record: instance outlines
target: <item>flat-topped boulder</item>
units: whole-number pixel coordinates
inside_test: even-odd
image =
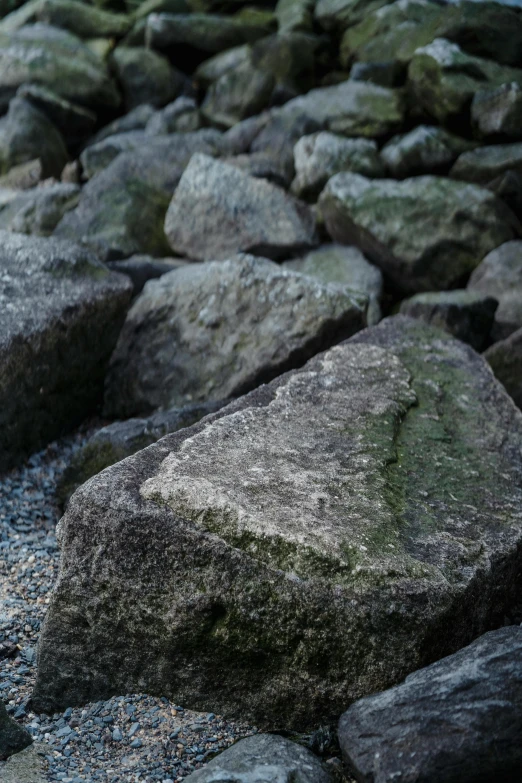
[[[125,276],[109,272],[91,253],[73,243],[49,238],[32,237],[0,231],[0,471],[6,469],[28,454],[80,423],[100,402],[105,368],[118,336],[132,292],[132,285]]]
[[[401,681],[410,672],[456,650],[499,621],[518,587],[522,533],[521,443],[522,416],[479,355],[444,332],[409,318],[390,318],[237,401],[189,429],[173,434],[97,475],[74,494],[59,528],[62,556],[60,572],[41,635],[33,710],[48,711],[136,690],[166,696],[189,707],[254,718],[258,726],[310,727],[334,719],[355,699]]]

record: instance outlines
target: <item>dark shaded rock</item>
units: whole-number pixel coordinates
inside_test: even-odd
[[[392,177],[400,178],[425,174],[430,174],[447,170],[460,154],[476,146],[470,142],[444,130],[439,127],[421,125],[408,133],[394,137],[381,149],[381,158]]]
[[[119,333],[131,295],[131,284],[125,277],[111,273],[90,253],[73,243],[1,232],[0,266],[2,270],[0,289],[0,378],[0,470],[4,470],[76,425],[94,410],[100,399],[106,365]]]
[[[486,146],[465,152],[459,156],[451,170],[450,176],[456,179],[482,184],[489,184],[507,172],[522,173],[522,142],[520,143]]]
[[[223,135],[223,139],[229,153],[234,155],[247,153],[256,141],[261,136],[264,128],[274,128],[274,118],[272,112],[266,111],[259,115],[242,121],[228,131]],[[279,145],[283,144],[283,149],[293,151],[293,144],[297,139],[293,134],[290,144],[284,145],[284,134],[279,134],[280,138],[277,139]],[[273,136],[278,134],[276,133],[265,139],[265,143],[261,145],[259,149],[252,151],[269,152],[273,150],[267,148],[273,140]],[[318,128],[313,124],[313,130]],[[300,135],[304,135],[305,131]]]
[[[274,158],[285,172],[286,178],[291,181],[295,175],[294,160],[294,146],[299,139],[320,129],[321,124],[305,113],[296,112],[286,114],[278,109],[268,113],[268,117],[261,115],[258,121],[254,116],[250,129],[245,126],[248,120],[241,123],[226,133],[225,140],[232,145],[244,141],[251,153],[263,153]],[[249,138],[249,130],[253,132]]]
[[[14,198],[6,203],[0,205],[0,229],[18,233],[45,236],[51,235],[59,222],[66,212],[74,208],[78,203],[80,196],[80,189],[78,185],[57,183],[51,185],[34,188],[14,194]]]
[[[436,38],[433,42],[416,50],[408,67],[408,79],[415,101],[431,116],[443,123],[453,119],[458,120],[469,111],[471,102],[475,94],[487,87],[495,87],[507,82],[515,81],[522,85],[522,70],[504,66],[490,60],[469,55],[460,49],[458,45],[443,38]],[[479,7],[483,4],[474,3]]]
[[[296,175],[292,183],[291,190],[296,196],[308,199],[315,199],[332,176],[342,171],[351,171],[370,177],[379,177],[384,175],[384,169],[375,141],[367,139],[350,139],[325,131],[313,135],[301,137],[294,148],[294,164]]]
[[[272,100],[272,104],[281,104],[296,96],[309,90],[314,86],[316,70],[316,60],[325,43],[317,36],[298,32],[290,33],[280,33],[263,38],[251,46],[251,61],[254,67],[272,76],[275,84]]]
[[[138,130],[144,130],[148,122],[156,113],[153,107],[147,104],[143,104],[133,109],[128,113],[105,126],[94,135],[89,141],[87,146],[92,146],[97,143],[112,135],[120,134]]]
[[[382,273],[377,267],[369,263],[358,248],[341,245],[332,244],[322,246],[308,254],[303,258],[286,262],[282,267],[296,271],[314,278],[323,284],[335,283],[343,286],[352,291],[356,291],[368,297],[367,325],[375,325],[381,318],[380,300],[383,286]]]
[[[365,323],[366,298],[339,286],[325,285],[296,273],[282,270],[273,262],[244,255],[226,261],[186,266],[148,284],[131,309],[112,358],[106,381],[105,412],[109,416],[122,418],[150,411],[236,396],[303,362],[316,351],[359,330]]]
[[[476,268],[486,253],[520,234],[519,223],[507,206],[486,189],[440,177],[425,176],[403,180],[369,180],[357,174],[341,173],[331,179],[321,195],[319,203],[330,236],[336,241],[357,246],[402,290],[411,292],[447,289],[455,286]]]
[[[222,783],[225,779],[236,783],[308,783],[331,783],[332,779],[325,766],[307,749],[289,740],[279,736],[270,734],[258,734],[241,740],[221,753],[204,767],[188,776],[187,783]]]
[[[370,13],[366,13],[369,4],[359,3],[364,10],[364,18],[356,25],[347,30],[341,42],[341,63],[345,66],[355,60],[367,62],[393,62],[404,67],[412,58],[416,50],[431,43],[437,38],[444,38],[459,45],[469,54],[496,61],[505,65],[520,65],[520,43],[522,36],[522,21],[517,11],[501,7],[497,2],[477,2],[461,0],[457,3],[441,3],[428,0],[398,0]]]
[[[118,81],[122,89],[126,112],[142,104],[147,104],[157,107],[161,107],[175,99],[182,91],[185,85],[186,78],[183,74],[172,67],[166,58],[144,47],[130,47],[118,46],[111,55],[111,61]]]
[[[347,0],[318,0],[315,6],[314,13],[315,19],[325,30],[336,33],[357,24],[392,0]]]
[[[314,216],[309,208],[269,182],[249,176],[235,167],[201,154],[193,156],[182,177],[171,201],[165,220],[165,231],[172,249],[179,255],[199,260],[213,260],[224,259],[237,252],[248,252],[273,258],[287,257],[314,246],[317,242]]]
[[[388,88],[392,88],[398,86],[401,80],[402,73],[402,69],[397,63],[393,62],[386,62],[370,63],[358,62],[354,63],[350,70],[350,80],[369,82]]]
[[[478,134],[484,137],[503,137],[507,140],[522,140],[522,86],[516,82],[511,82],[494,89],[480,91],[474,94],[471,109],[472,122]]]
[[[108,264],[109,268],[116,272],[120,272],[127,275],[132,280],[133,286],[133,294],[136,295],[140,293],[148,280],[156,279],[169,272],[184,266],[187,262],[183,259],[167,258],[161,259],[143,255],[136,255],[123,260],[110,262]]]
[[[236,69],[240,66],[250,62],[251,56],[251,47],[247,44],[233,47],[217,54],[205,60],[199,65],[194,74],[194,78],[198,84],[204,87],[208,87],[227,73]]]
[[[170,435],[95,477],[76,492],[60,525],[61,569],[41,635],[33,708],[40,712],[106,697],[109,693],[156,692],[193,708],[256,718],[256,724],[304,728],[331,721],[351,701],[399,682],[409,673],[459,649],[499,622],[520,591],[522,524],[521,451],[522,417],[481,356],[440,330],[401,316],[386,320],[237,401],[192,428]]]
[[[110,78],[103,62],[86,46],[76,37],[70,33],[44,24],[37,24],[24,27],[15,32],[6,34],[0,32],[0,107],[5,107],[21,85],[31,83],[45,86],[66,99],[87,107],[97,109],[114,109],[120,104],[120,97],[114,83]],[[38,58],[34,57],[34,50],[38,50]]]
[[[6,759],[12,755],[21,751],[32,743],[32,738],[28,731],[23,727],[10,718],[2,701],[0,701],[0,759]]]
[[[253,177],[265,179],[281,188],[288,189],[291,183],[291,178],[287,166],[276,157],[268,153],[259,152],[246,155],[245,154],[222,158],[223,162],[233,166]]]
[[[146,133],[152,135],[157,135],[177,133],[187,133],[196,131],[201,128],[202,123],[199,109],[196,102],[193,98],[186,96],[181,96],[160,111],[155,112],[153,116],[149,119],[146,125]],[[211,134],[206,130],[207,138]]]
[[[255,66],[250,62],[246,62],[234,69],[229,70],[210,86],[201,108],[202,113],[208,122],[223,128],[230,128],[238,122],[250,116],[257,114],[268,106],[275,86],[275,80],[272,74]]]
[[[480,351],[485,347],[493,324],[498,303],[496,299],[480,292],[466,289],[448,291],[420,293],[402,302],[400,308],[400,312],[405,315],[420,319],[428,323],[446,330],[458,339],[470,344],[475,350]]]
[[[111,135],[101,141],[86,148],[80,157],[85,177],[92,178],[95,174],[102,173],[121,153],[128,153],[127,158],[132,159],[140,173],[140,178],[171,193],[175,189],[186,166],[194,153],[199,152],[214,156],[223,150],[222,135],[215,129],[203,129],[192,133],[177,133],[154,137],[147,131],[133,131]]]
[[[278,28],[280,33],[293,32],[299,31],[306,32],[311,31],[313,27],[313,15],[315,4],[315,0],[278,0],[275,10],[275,15],[278,22]]]
[[[522,409],[522,327],[511,334],[506,338],[492,345],[484,354],[494,373],[497,378],[503,385],[518,407]]]
[[[513,241],[506,243],[489,253],[471,275],[467,289],[487,295],[493,296],[499,303],[492,332],[492,336],[495,341],[503,339],[522,326],[522,241]]]
[[[520,741],[522,730],[522,627],[512,626],[489,632],[458,652],[410,675],[403,683],[388,691],[367,697],[353,704],[341,718],[339,725],[339,738],[344,757],[358,781],[382,783],[396,779],[408,783],[486,783],[497,778],[508,783],[517,783],[522,769],[522,748]]]
[[[194,424],[207,415],[218,410],[228,403],[218,401],[198,404],[158,412],[147,418],[136,418],[115,422],[104,427],[91,436],[82,448],[74,454],[70,463],[64,472],[57,489],[57,496],[61,503],[66,503],[79,486],[105,468],[118,462],[157,441],[164,436]]]
[[[97,118],[95,113],[79,105],[72,103],[46,87],[34,84],[28,84],[19,88],[17,96],[27,101],[46,116],[67,139],[73,142],[88,135],[95,125]]]
[[[131,18],[124,14],[115,13],[75,0],[30,0],[19,9],[3,19],[0,25],[0,32],[13,33],[25,25],[37,23],[43,23],[58,28],[62,28],[84,39],[103,37],[121,37],[129,31],[131,24]]]
[[[57,129],[46,116],[32,106],[28,101],[17,97],[10,102],[8,113],[0,122],[0,173],[5,174],[14,166],[39,158],[42,168],[42,178],[53,177],[59,178],[62,170],[69,159],[63,138]]]

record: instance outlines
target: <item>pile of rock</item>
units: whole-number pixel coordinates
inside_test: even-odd
[[[0,470],[5,471],[97,412],[107,421],[73,458],[58,492],[67,509],[58,529],[63,562],[40,640],[34,708],[43,713],[144,690],[193,708],[239,717],[268,729],[307,731],[338,721],[344,758],[359,781],[473,781],[479,764],[485,776],[522,774],[513,731],[520,729],[520,695],[515,684],[497,721],[479,714],[471,729],[463,716],[476,703],[489,705],[520,662],[520,630],[514,626],[472,641],[517,615],[522,537],[522,13],[517,3],[469,0],[267,0],[260,5],[212,0],[112,0],[92,5],[81,0],[0,0]],[[245,779],[327,780],[330,773],[289,741],[259,734],[195,774],[194,780]],[[447,725],[437,728],[441,708],[430,690],[439,675],[455,704]],[[473,673],[469,696],[457,696],[475,658],[497,674]],[[464,737],[455,751],[454,731]]]

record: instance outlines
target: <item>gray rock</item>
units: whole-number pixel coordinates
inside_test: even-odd
[[[307,32],[312,30],[313,26],[313,16],[314,8],[316,4],[315,0],[278,0],[275,10],[275,15],[278,22],[278,28],[280,33],[302,31]]]
[[[494,2],[473,2],[462,0],[456,3],[441,3],[428,0],[397,0],[367,14],[368,4],[359,2],[364,15],[361,21],[346,31],[341,42],[340,53],[341,64],[346,67],[354,61],[394,63],[404,68],[412,58],[416,50],[431,43],[437,38],[444,38],[457,44],[468,53],[507,65],[519,66],[520,60],[520,41],[522,33],[522,21],[519,14]]]
[[[349,76],[351,80],[370,82],[385,87],[391,88],[401,85],[402,69],[398,64],[393,62],[379,62],[371,63],[357,62],[352,65]]]
[[[431,174],[446,170],[452,165],[459,155],[471,149],[475,145],[439,127],[421,125],[408,133],[394,137],[381,149],[381,158],[391,175],[396,178],[400,178],[425,174]]]
[[[179,255],[199,260],[213,260],[224,259],[237,252],[248,252],[273,258],[286,257],[316,245],[315,219],[309,208],[269,182],[249,176],[236,168],[202,154],[193,156],[182,177],[171,201],[165,220],[165,231],[172,249]]]
[[[131,295],[131,284],[125,277],[111,273],[90,253],[71,243],[1,232],[0,333],[0,470],[4,470],[77,424],[99,403],[106,364],[117,339]]]
[[[270,25],[263,19],[256,17],[252,19],[238,15],[230,17],[210,14],[190,13],[192,14],[152,14],[147,17],[146,38],[147,45],[155,49],[176,51],[175,60],[181,64],[189,51],[191,57],[200,56],[203,60],[205,55],[221,52],[246,43],[251,43],[258,39],[267,35],[270,31]]]
[[[187,783],[222,783],[226,780],[236,783],[331,783],[332,779],[322,762],[305,748],[289,740],[279,736],[270,734],[257,734],[241,740],[212,760],[201,769],[188,776]]]
[[[522,70],[499,64],[490,60],[470,55],[461,50],[458,45],[443,38],[436,38],[433,42],[416,50],[408,68],[408,78],[414,98],[427,113],[442,123],[461,117],[468,112],[470,104],[475,94],[486,87],[496,87],[506,82],[514,81],[522,85]]]
[[[95,126],[97,118],[95,113],[63,98],[48,88],[34,84],[27,84],[19,88],[17,96],[27,101],[46,116],[56,127],[68,141],[75,142],[89,134]]]
[[[204,417],[220,409],[227,403],[218,401],[199,404],[194,404],[159,412],[147,418],[136,418],[115,422],[102,428],[89,438],[83,447],[74,454],[70,463],[64,472],[57,487],[57,496],[61,503],[66,503],[79,486],[105,468],[118,462],[157,441],[166,435],[195,424]]]
[[[223,162],[235,167],[253,177],[265,179],[281,188],[288,189],[291,183],[291,177],[287,166],[275,156],[269,153],[257,152],[258,153],[246,154],[222,158]]]
[[[63,138],[55,126],[50,122],[46,116],[36,109],[24,99],[16,97],[10,102],[8,113],[0,122],[0,173],[5,174],[14,166],[31,161],[37,158],[41,161],[43,178],[52,177],[58,178],[69,159]]]
[[[202,123],[200,113],[196,102],[193,98],[186,96],[181,96],[160,111],[155,112],[148,121],[146,125],[146,133],[152,135],[170,134],[179,132],[186,133],[197,131],[201,126]]]
[[[315,7],[314,15],[316,20],[325,30],[336,33],[357,24],[382,7],[392,1],[390,0],[369,0],[369,2],[362,0],[318,0]]]
[[[489,253],[471,275],[468,285],[470,290],[493,296],[499,302],[492,334],[494,340],[504,339],[522,326],[522,241],[514,241],[506,243]]]
[[[27,730],[10,718],[2,701],[0,701],[0,759],[4,759],[12,755],[21,751],[31,744],[32,740],[31,736]]]
[[[152,279],[156,279],[169,272],[179,268],[187,263],[184,259],[167,258],[161,259],[145,255],[136,255],[124,260],[109,262],[108,265],[113,271],[125,274],[132,280],[133,286],[133,294],[137,295],[143,290],[145,283]]]
[[[89,140],[87,146],[91,146],[99,142],[112,135],[121,134],[138,130],[144,130],[148,122],[156,113],[153,107],[147,104],[142,104],[123,116],[118,118],[105,126],[92,137]]]
[[[46,745],[38,743],[34,743],[23,750],[10,757],[2,771],[2,783],[46,783],[46,778],[44,770],[44,756],[48,751]]]
[[[246,153],[250,151],[251,147],[264,130],[269,124],[273,124],[273,112],[267,111],[257,116],[244,120],[223,134],[223,139],[230,154],[236,155]],[[292,141],[296,141],[299,136],[296,138],[292,137]],[[258,151],[267,151],[261,147]],[[291,148],[293,151],[293,144]]]
[[[42,711],[137,690],[164,695],[189,707],[255,718],[256,724],[303,728],[333,719],[353,700],[401,681],[409,673],[457,650],[501,620],[517,592],[522,534],[522,490],[520,486],[522,417],[479,354],[440,330],[401,316],[383,322],[235,402],[194,427],[169,436],[97,476],[77,490],[59,527],[63,561],[41,634],[33,708]]]
[[[492,345],[484,354],[494,373],[497,378],[503,385],[518,407],[522,409],[522,327],[511,334],[506,338]]]
[[[171,133],[156,137],[151,135],[148,130],[140,130],[110,135],[101,141],[86,148],[80,157],[85,177],[91,178],[98,173],[102,173],[116,157],[123,153],[132,153],[126,157],[131,157],[140,171],[140,179],[172,193],[192,155],[197,152],[202,152],[208,155],[215,155],[222,150],[221,135],[218,131],[211,129],[204,129],[191,133]]]
[[[66,212],[74,208],[78,203],[80,196],[80,189],[78,185],[57,183],[16,193],[13,199],[0,206],[0,229],[12,232],[45,236],[51,235],[59,222]]]
[[[331,179],[321,195],[319,203],[330,236],[336,241],[357,246],[402,290],[412,292],[447,289],[455,286],[477,266],[486,253],[521,233],[518,222],[508,207],[487,190],[475,185],[456,182],[446,178],[429,176],[406,179],[400,182],[393,180],[370,180],[357,174],[341,173]]]
[[[0,188],[14,191],[30,189],[36,186],[42,178],[42,165],[40,159],[34,159],[18,165],[11,167],[8,173],[0,177]]]
[[[175,99],[181,92],[185,86],[186,78],[183,74],[172,67],[166,58],[144,47],[130,47],[118,46],[111,55],[111,61],[118,81],[122,89],[126,112],[142,104],[149,104],[157,107],[161,107]]]
[[[522,142],[509,144],[485,146],[464,153],[460,155],[451,170],[450,176],[456,179],[488,185],[507,172],[522,173]]]
[[[247,44],[233,47],[217,54],[205,60],[199,65],[194,74],[197,83],[204,87],[208,87],[227,73],[246,63],[250,62],[251,56],[251,47]]]
[[[311,89],[315,85],[317,60],[324,56],[325,46],[324,40],[315,35],[298,32],[280,32],[275,35],[264,37],[251,46],[251,59],[253,66],[274,77],[275,85],[271,103],[278,105],[284,103],[294,97]]]
[[[315,121],[319,127],[347,136],[362,136],[372,138],[377,138],[400,130],[404,117],[403,95],[400,91],[386,88],[367,82],[349,80],[333,86],[315,89],[290,101],[279,110],[283,115],[304,115]]]
[[[381,315],[380,301],[383,287],[382,272],[375,266],[370,264],[358,248],[347,246],[332,244],[322,246],[308,254],[303,258],[286,262],[283,266],[314,278],[323,284],[335,283],[343,286],[352,291],[358,291],[368,297],[367,323],[371,326],[379,322]]]
[[[113,13],[76,0],[31,0],[19,9],[5,17],[0,23],[0,32],[10,34],[29,24],[42,23],[58,28],[62,28],[84,39],[103,37],[121,37],[129,31],[131,24],[131,18],[124,14]]]
[[[33,83],[45,86],[64,98],[78,104],[96,109],[115,109],[120,104],[120,97],[114,83],[110,78],[103,62],[75,36],[65,31],[43,24],[36,24],[25,27],[13,33],[0,33],[0,107],[5,107],[21,85],[28,83]],[[36,50],[39,57],[33,56]]]
[[[519,780],[522,767],[522,748],[520,741],[522,730],[522,627],[510,626],[486,633],[467,647],[411,675],[401,684],[390,690],[367,697],[352,705],[341,718],[339,725],[339,738],[344,757],[358,780],[380,783],[397,779],[408,783],[475,783],[497,779],[514,783]]]
[[[402,314],[425,321],[425,322],[446,330],[458,339],[470,344],[477,351],[483,350],[489,337],[498,303],[493,297],[481,292],[466,289],[448,291],[420,293],[402,302],[400,308]]]
[[[233,69],[229,70],[210,86],[202,105],[201,110],[204,117],[211,123],[227,129],[246,118],[259,113],[268,106],[275,86],[275,80],[272,74],[258,68],[250,62],[246,62]]]
[[[480,91],[474,94],[471,109],[471,115],[473,124],[479,135],[486,137],[502,137],[506,140],[522,140],[522,86],[515,82],[511,82],[494,89]]]
[[[245,142],[252,153],[263,153],[272,157],[285,172],[285,177],[291,181],[295,177],[294,158],[294,146],[301,137],[318,131],[322,125],[306,113],[296,112],[285,113],[276,109],[261,115],[258,121],[253,117],[251,128],[245,127],[247,120],[233,128],[225,134],[225,141],[230,144],[239,146],[240,142]],[[253,132],[251,137],[249,131]]]
[[[378,177],[383,176],[384,170],[375,141],[367,139],[350,139],[325,131],[302,137],[294,147],[294,163],[296,175],[291,187],[292,192],[297,196],[308,199],[315,199],[332,176],[342,171],[351,171],[370,177]]]
[[[153,172],[144,170],[139,156],[129,153],[119,155],[109,166],[97,174],[83,187],[78,206],[65,214],[56,227],[54,236],[79,242],[93,250],[105,261],[116,260],[140,253],[161,257],[169,254],[169,248],[163,229],[163,224],[170,197],[164,189],[150,182]]]
[[[365,325],[366,298],[338,286],[320,284],[308,277],[284,270],[269,260],[243,255],[225,261],[187,266],[149,282],[130,310],[112,358],[106,380],[105,415],[120,418],[200,402],[221,400],[237,396],[303,362],[316,351],[350,335]]]

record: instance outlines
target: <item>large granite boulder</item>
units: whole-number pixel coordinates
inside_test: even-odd
[[[98,119],[95,113],[77,104],[67,100],[48,88],[38,84],[24,84],[17,90],[17,97],[22,98],[47,117],[60,132],[68,142],[75,144],[84,139],[94,128]]]
[[[0,33],[0,106],[5,107],[21,85],[28,83],[34,83],[48,87],[61,96],[82,105],[99,109],[114,109],[120,104],[120,97],[115,85],[110,77],[104,64],[93,52],[76,37],[68,32],[41,23],[27,26],[15,32],[9,33]],[[38,51],[38,58],[34,57],[34,51]]]
[[[468,346],[420,322],[396,316],[364,332],[233,403],[192,428],[171,435],[99,474],[76,492],[60,525],[61,569],[41,634],[33,709],[55,711],[64,706],[135,691],[161,694],[191,707],[254,718],[259,726],[309,727],[334,719],[351,701],[399,682],[409,673],[455,651],[502,620],[506,608],[519,593],[522,522],[521,454],[522,416],[481,357]]]
[[[519,222],[506,205],[487,190],[475,185],[456,182],[446,178],[430,176],[411,178],[398,182],[394,180],[370,180],[357,174],[341,173],[330,179],[320,198],[319,204],[329,233],[335,241],[358,246],[400,288],[406,291],[439,290],[453,287],[467,277],[489,251],[520,234]]]
[[[411,783],[476,783],[498,779],[510,783],[519,781],[522,768],[522,677],[522,627],[510,626],[487,633],[459,652],[410,675],[404,682],[390,690],[367,697],[353,704],[342,716],[339,725],[339,739],[345,760],[358,781],[374,781],[378,783],[395,780]]]
[[[106,365],[117,339],[131,295],[132,286],[124,276],[111,273],[92,255],[73,243],[1,232],[0,267],[2,274],[0,280],[0,472],[76,425],[99,404]]]
[[[457,121],[468,112],[474,95],[486,87],[497,87],[507,82],[515,82],[522,85],[522,70],[499,64],[491,60],[471,55],[465,52],[456,44],[444,38],[436,38],[433,42],[416,50],[408,68],[408,79],[414,99],[422,109],[440,122]]]
[[[293,270],[312,277],[324,284],[334,283],[345,287],[351,291],[357,291],[368,297],[367,323],[371,326],[377,323],[381,318],[381,311],[380,302],[383,291],[383,280],[381,270],[369,262],[358,248],[351,246],[346,246],[335,244],[328,244],[320,247],[308,253],[305,257],[285,262],[284,268]]]
[[[366,308],[366,298],[334,285],[322,285],[316,281],[290,271],[283,271],[274,262],[250,256],[240,256],[231,260],[185,266],[149,283],[130,310],[111,361],[106,381],[105,410],[107,415],[121,418],[196,402],[234,397],[303,362],[317,351],[363,328]]]
[[[27,730],[10,718],[2,701],[0,701],[0,760],[5,759],[29,746],[32,742],[31,736]]]
[[[488,349],[485,353],[485,357],[490,365],[495,375],[518,406],[522,410],[522,327],[511,334],[506,338],[497,342]]]
[[[250,176],[237,168],[202,154],[197,154],[192,157],[181,179],[169,206],[165,221],[165,231],[171,247],[177,254],[199,260],[225,259],[237,252],[247,252],[272,258],[290,257],[317,244],[314,215],[308,206],[290,196],[273,184]]]
[[[283,737],[271,734],[257,734],[239,741],[213,759],[201,769],[188,776],[187,783],[222,783],[228,781],[235,783],[332,783],[331,776],[322,762],[307,749]]]
[[[468,285],[469,290],[492,296],[499,302],[492,334],[494,340],[500,340],[507,337],[522,326],[522,241],[517,240],[506,243],[489,253],[471,275]]]

